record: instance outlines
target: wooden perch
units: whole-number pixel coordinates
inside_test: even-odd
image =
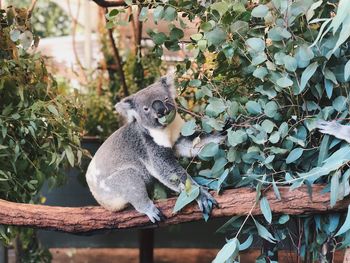
[[[101,7],[105,7],[105,8],[109,7],[113,7],[126,6],[127,5],[124,0],[93,0],[95,3]]]
[[[152,224],[147,217],[131,208],[118,212],[114,213],[97,206],[93,207],[60,207],[17,203],[0,200],[0,224],[22,226],[28,226],[74,233],[88,232],[97,230],[112,229],[120,229],[140,227],[157,227],[157,225]],[[292,191],[287,187],[280,187],[281,201],[276,198],[272,190],[268,190],[264,194],[269,201],[273,213],[278,214],[288,214],[293,215],[344,211],[350,202],[349,198],[340,201],[332,209],[330,206],[330,198],[329,193],[325,194],[321,194],[323,186],[313,186],[312,201],[305,186]],[[213,209],[211,217],[214,218],[225,217],[237,215],[246,215],[253,205],[256,198],[256,191],[246,188],[226,190],[222,195],[213,194],[221,207]],[[165,200],[156,202],[156,204],[168,219],[158,225],[161,226],[201,220],[203,215],[199,210],[197,204],[190,205],[180,212],[176,214],[172,213],[176,198],[172,198]],[[252,213],[254,215],[260,215],[262,210],[257,206]]]

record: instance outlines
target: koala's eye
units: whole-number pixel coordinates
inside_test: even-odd
[[[143,107],[144,111],[147,111],[145,112],[149,111],[149,108],[145,106]]]
[[[164,101],[168,101],[170,99],[167,97],[165,97]]]

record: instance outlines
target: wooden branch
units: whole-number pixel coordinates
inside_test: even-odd
[[[113,30],[112,28],[108,28],[108,34],[109,38],[113,53],[114,58],[117,65],[117,69],[118,73],[120,79],[124,97],[129,96],[129,93],[128,88],[126,82],[125,75],[123,70],[122,61],[120,56],[119,51],[116,45],[113,35]],[[108,13],[108,11],[106,8],[106,13]]]
[[[37,2],[37,0],[32,0],[31,3],[31,4],[27,11],[27,18],[31,18],[32,14],[33,11]]]
[[[109,0],[111,1],[105,0],[93,0],[95,3],[101,7],[107,8],[110,7],[114,7],[125,6],[127,5],[124,0]]]
[[[60,207],[17,203],[6,201],[0,199],[0,224],[20,226],[28,226],[74,233],[88,232],[97,230],[112,229],[120,229],[140,227],[153,227],[169,225],[201,220],[203,215],[199,210],[197,204],[190,205],[177,214],[172,214],[176,198],[172,198],[155,203],[168,219],[158,225],[151,223],[147,216],[139,213],[131,208],[118,212],[110,212],[101,207]],[[349,197],[339,202],[332,209],[329,204],[330,200],[329,193],[325,194],[320,194],[324,186],[314,186],[311,200],[306,187],[301,187],[291,192],[288,187],[280,187],[281,201],[276,198],[272,190],[266,191],[265,195],[269,201],[273,213],[278,214],[288,214],[293,215],[345,211],[350,202]],[[221,207],[213,209],[211,217],[216,218],[247,214],[255,201],[256,195],[255,190],[245,188],[227,190],[221,195],[213,194]],[[260,215],[262,210],[257,206],[252,213],[254,215]]]

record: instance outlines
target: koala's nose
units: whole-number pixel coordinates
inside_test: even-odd
[[[160,118],[164,116],[168,113],[168,109],[167,107],[164,103],[164,102],[160,100],[157,100],[152,103],[152,107],[155,111],[158,117]]]

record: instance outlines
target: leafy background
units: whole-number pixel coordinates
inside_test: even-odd
[[[37,203],[43,202],[44,198],[40,194],[40,189],[46,180],[51,187],[62,184],[66,178],[63,168],[79,164],[84,152],[80,146],[81,128],[77,124],[81,118],[80,103],[74,95],[66,96],[60,94],[57,83],[47,71],[43,58],[38,54],[30,54],[25,52],[39,42],[37,36],[33,35],[27,9],[10,7],[6,10],[0,9],[0,132],[0,198],[16,202]],[[17,256],[23,262],[48,262],[51,257],[47,250],[37,243],[34,229],[19,228],[0,226],[0,238],[8,244],[13,240],[16,248]]]
[[[220,1],[213,3],[205,1],[181,1],[155,2],[140,5],[141,9],[139,20],[153,19],[156,23],[162,20],[169,24],[169,34],[155,30],[147,31],[155,45],[153,52],[161,57],[164,48],[174,51],[180,50],[179,44],[184,37],[185,18],[198,24],[198,32],[192,35],[186,47],[193,54],[194,59],[189,58],[177,66],[179,85],[183,96],[192,101],[191,105],[180,96],[179,104],[197,118],[186,123],[182,131],[187,137],[199,129],[205,132],[222,131],[226,120],[231,118],[234,122],[228,132],[227,141],[223,146],[211,142],[203,148],[199,156],[203,162],[189,162],[189,169],[197,182],[219,192],[225,187],[255,187],[257,194],[257,203],[264,216],[261,220],[250,215],[232,218],[220,231],[227,231],[228,242],[219,253],[215,262],[234,261],[239,251],[249,247],[257,236],[273,245],[263,252],[257,261],[265,262],[273,258],[274,250],[290,239],[300,254],[306,261],[325,260],[326,255],[321,252],[325,247],[331,252],[349,244],[350,218],[340,214],[335,214],[293,217],[287,215],[273,216],[268,201],[264,196],[264,188],[273,187],[277,198],[281,198],[277,187],[288,185],[292,190],[305,184],[311,189],[312,184],[321,183],[325,184],[323,192],[331,192],[331,206],[349,194],[349,171],[350,146],[329,135],[321,136],[315,128],[318,120],[335,120],[347,122],[349,115],[349,77],[350,73],[349,52],[349,1],[305,1],[273,0],[254,4],[249,1]],[[180,195],[180,207],[195,197],[195,189],[187,195]],[[295,235],[289,225],[297,222],[299,226]],[[207,161],[212,161],[212,165],[208,168]]]
[[[139,3],[139,22],[152,18],[155,22],[166,21],[170,33],[159,32],[155,29],[147,31],[155,45],[148,55],[141,58],[136,53],[124,57],[124,67],[129,83],[151,83],[160,74],[161,60],[164,49],[178,51],[184,39],[185,19],[196,22],[197,30],[185,47],[193,55],[177,65],[178,83],[181,93],[178,101],[187,121],[182,131],[187,136],[198,130],[210,133],[222,131],[227,120],[234,120],[224,144],[210,143],[202,149],[198,160],[184,160],[185,165],[198,183],[219,192],[228,187],[249,187],[257,190],[257,204],[263,212],[263,218],[248,216],[235,216],[217,231],[227,233],[227,243],[218,254],[215,262],[236,261],[239,251],[249,248],[253,242],[263,243],[262,253],[256,262],[271,262],[277,249],[290,242],[305,261],[324,260],[336,249],[343,248],[350,244],[350,216],[342,214],[330,214],[292,217],[288,215],[273,216],[263,191],[271,186],[279,199],[279,186],[286,185],[293,189],[303,185],[324,184],[324,192],[331,192],[331,206],[350,194],[349,171],[350,147],[345,143],[327,135],[323,136],[315,129],[317,120],[336,120],[346,123],[349,119],[349,24],[350,1],[277,0],[253,2],[244,0],[228,1],[170,1],[154,1]],[[0,103],[0,152],[1,198],[24,202],[39,202],[40,198],[37,193],[45,179],[57,184],[65,178],[57,175],[61,167],[78,163],[83,153],[79,146],[80,125],[79,114],[94,116],[90,126],[93,134],[108,134],[108,124],[103,131],[94,130],[103,111],[101,107],[89,113],[82,113],[79,99],[70,94],[59,93],[55,80],[48,74],[40,55],[27,55],[26,50],[37,43],[25,10],[12,8],[6,11],[1,9],[0,24],[1,35],[0,50],[1,64]],[[1,238],[8,241],[15,237],[23,243],[28,259],[49,261],[49,255],[33,241],[32,229],[0,228]],[[118,95],[118,76],[102,93],[97,92],[88,105],[111,105],[111,100]],[[108,16],[107,28],[117,27],[124,12],[111,10]],[[196,197],[197,189],[190,189],[189,193],[181,193],[177,209]],[[147,66],[152,67],[152,73],[146,79],[144,73]],[[105,58],[112,58],[106,49]],[[135,86],[133,92],[141,87]]]

